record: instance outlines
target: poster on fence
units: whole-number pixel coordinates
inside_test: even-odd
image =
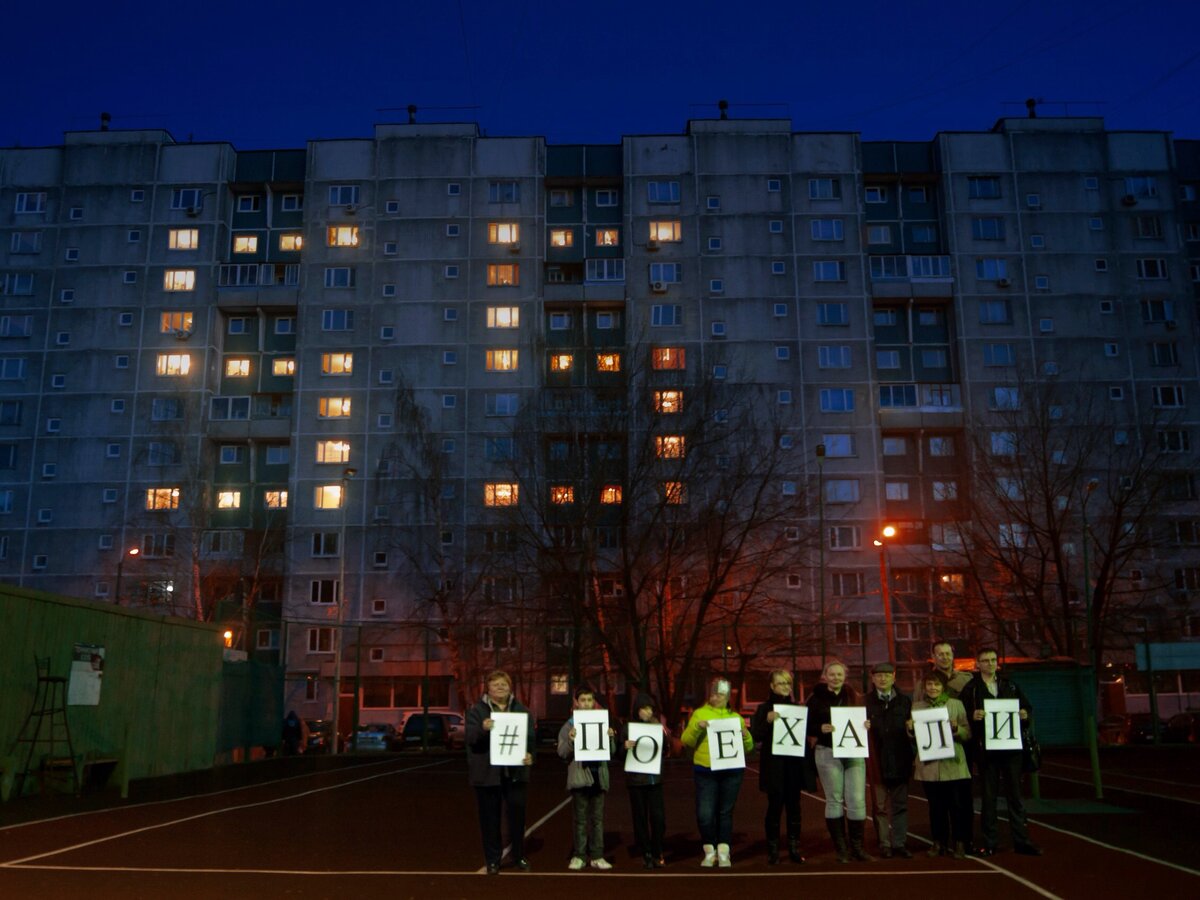
[[[572,713],[574,728],[576,733],[574,741],[574,759],[579,762],[603,762],[609,760],[611,753],[611,743],[609,735],[609,717],[608,710],[602,709],[583,710],[578,708]]]
[[[746,764],[744,741],[742,735],[743,721],[740,716],[708,720],[707,739],[710,758],[710,767],[712,771],[740,768],[745,768]]]
[[[628,738],[635,745],[626,751],[625,772],[655,775],[661,774],[664,738],[663,725],[655,723],[630,722],[628,726]]]
[[[955,757],[954,735],[947,708],[943,706],[912,711],[914,734],[917,746],[918,756],[921,762],[928,762]]]
[[[527,749],[527,740],[529,725],[529,716],[525,713],[494,712],[490,714],[494,725],[490,732],[490,764],[500,766],[516,766],[523,765]]]
[[[990,751],[999,750],[1018,750],[1022,749],[1018,699],[984,698],[984,727],[985,749]]]
[[[866,707],[835,707],[830,710],[833,729],[832,741],[833,757],[838,758],[865,758],[869,756],[866,721],[868,717]]]
[[[772,710],[780,715],[774,722],[771,740],[771,753],[776,756],[805,757],[808,707],[788,704],[776,704]]]
[[[76,643],[73,652],[67,694],[67,704],[78,706],[99,706],[105,659],[105,648],[97,645]]]

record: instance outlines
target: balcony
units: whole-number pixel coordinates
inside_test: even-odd
[[[218,439],[286,439],[291,435],[292,399],[290,395],[263,394],[252,397],[244,396],[218,396],[210,398],[209,423],[209,434]]]
[[[873,297],[931,297],[952,296],[953,282],[950,256],[869,256],[869,268]]]
[[[281,308],[296,307],[299,298],[300,268],[299,263],[267,263],[263,264],[221,264],[218,275],[218,304],[220,308],[233,309],[255,306],[270,308]]]
[[[960,385],[952,383],[909,383],[905,384],[880,384],[878,390],[878,408],[881,425],[886,427],[913,428],[931,427],[936,428],[961,427],[964,421]]]

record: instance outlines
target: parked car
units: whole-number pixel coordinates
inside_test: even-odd
[[[1188,711],[1176,714],[1167,721],[1166,728],[1163,737],[1164,741],[1174,743],[1195,743],[1200,742],[1200,711]]]
[[[326,720],[318,719],[308,719],[306,723],[308,730],[308,737],[305,749],[305,753],[328,753],[330,749],[330,740],[332,732],[332,723]]]
[[[465,725],[463,716],[457,713],[433,712],[426,714],[422,712],[413,712],[406,719],[400,739],[401,746],[407,748],[423,747],[423,737],[428,727],[428,747],[454,749],[465,746]]]
[[[1149,744],[1154,742],[1154,732],[1153,717],[1148,713],[1129,713],[1106,716],[1099,724],[1099,735],[1102,741],[1112,744]],[[1166,740],[1167,730],[1167,721],[1159,719],[1159,740]]]
[[[396,740],[396,730],[394,726],[388,723],[368,723],[360,726],[350,742],[349,749],[356,751],[384,751],[394,749]]]

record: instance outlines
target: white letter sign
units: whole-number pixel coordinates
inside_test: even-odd
[[[984,698],[984,733],[986,750],[1018,750],[1022,749],[1018,699],[1004,699]]]
[[[529,725],[528,715],[524,713],[493,712],[490,717],[494,723],[490,733],[490,764],[500,766],[510,766],[523,765],[527,747],[527,737]]]
[[[912,711],[914,734],[917,744],[918,756],[921,762],[926,762],[955,757],[953,728],[950,722],[948,709],[943,706]]]
[[[577,709],[572,714],[576,734],[574,742],[574,759],[579,762],[602,762],[610,759],[609,720],[608,710],[603,709],[583,710]]]
[[[628,737],[635,745],[627,750],[624,771],[645,774],[656,775],[661,774],[663,751],[663,726],[656,723],[630,722],[628,726]]]
[[[869,756],[866,724],[867,712],[865,707],[832,707],[831,712],[831,723],[833,727],[832,740],[833,757],[838,758],[865,758]]]
[[[707,738],[710,760],[710,770],[715,771],[746,767],[744,742],[741,734],[743,725],[741,716],[708,720]]]
[[[780,716],[774,721],[771,739],[771,753],[776,756],[805,757],[806,743],[807,707],[787,704],[776,704],[772,709]]]

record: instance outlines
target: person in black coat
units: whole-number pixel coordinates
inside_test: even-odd
[[[769,864],[776,865],[779,861],[779,831],[783,810],[787,815],[787,836],[789,859],[795,863],[804,863],[800,850],[801,824],[801,790],[815,790],[815,770],[811,765],[811,754],[805,757],[777,756],[772,751],[774,722],[780,717],[775,708],[776,704],[793,704],[792,691],[793,679],[791,673],[783,669],[775,669],[770,674],[770,695],[756,709],[751,725],[751,734],[761,751],[759,774],[759,786],[761,791],[767,794],[768,802],[764,824],[767,843]],[[805,741],[805,735],[799,734],[797,739]]]
[[[895,689],[895,666],[889,662],[880,662],[872,670],[873,689],[868,692],[865,702],[868,714],[870,751],[868,771],[876,830],[883,858],[895,856],[911,858],[913,854],[906,848],[908,783],[913,771],[914,750],[909,728],[913,700]]]
[[[1041,856],[1043,851],[1030,840],[1027,817],[1020,789],[1022,752],[1018,750],[987,750],[984,733],[985,700],[990,699],[1017,699],[1019,703],[1019,716],[1022,723],[1028,720],[1031,707],[1027,697],[1015,683],[998,674],[998,655],[996,649],[988,647],[979,650],[976,658],[977,672],[960,696],[971,728],[981,788],[981,827],[983,843],[977,852],[982,856],[989,856],[997,852],[998,842],[997,798],[1000,790],[1004,790],[1007,806],[1007,814],[1015,851],[1024,855]]]
[[[531,720],[526,729],[526,753],[521,766],[493,766],[490,760],[490,732],[494,724],[493,712],[525,713],[529,717],[529,710],[513,697],[511,677],[498,669],[490,673],[486,678],[487,689],[480,701],[469,708],[465,718],[465,740],[467,749],[469,782],[475,788],[487,874],[498,874],[503,848],[501,825],[502,807],[506,814],[512,859],[516,868],[526,872],[531,866],[524,855],[526,791],[535,748],[535,731]]]
[[[660,774],[626,772],[625,779],[629,795],[636,843],[642,851],[644,869],[662,868],[666,864],[663,853],[666,822],[663,792],[663,777],[660,769]],[[650,695],[638,693],[633,707],[637,722],[662,724],[657,702]],[[627,751],[633,748],[634,742],[629,739],[629,730],[627,722],[623,727],[623,744]],[[670,732],[664,724],[662,753],[665,761],[666,749],[670,742]]]

